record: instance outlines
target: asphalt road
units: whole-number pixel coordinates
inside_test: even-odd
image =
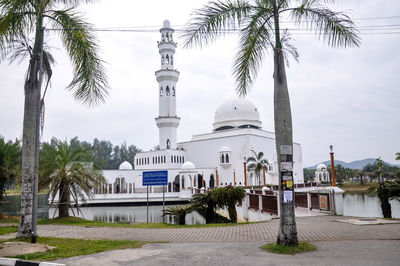
[[[319,248],[315,251],[294,255],[288,255],[272,254],[258,248],[266,242],[262,242],[185,243],[170,243],[150,244],[138,249],[130,249],[110,251],[55,261],[69,265],[83,265],[88,266],[92,265],[99,266],[105,265],[109,266],[134,265],[178,265],[182,266],[187,265],[193,266],[200,265],[204,266],[219,265],[305,265],[319,265],[323,266],[338,265],[382,266],[387,265],[400,266],[399,254],[400,246],[400,240],[347,240],[343,241],[330,241],[312,242]]]

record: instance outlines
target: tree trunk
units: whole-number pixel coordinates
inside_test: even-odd
[[[384,219],[385,218],[392,218],[391,210],[391,206],[389,202],[389,199],[387,198],[383,199],[381,199],[381,207]]]
[[[62,180],[60,184],[60,188],[59,195],[60,193],[59,199],[59,203],[58,207],[59,211],[59,217],[69,217],[69,213],[70,197],[70,193],[68,184],[66,180]]]
[[[18,233],[17,237],[32,237],[32,222],[33,200],[33,189],[35,161],[36,131],[36,123],[40,123],[37,119],[37,114],[38,110],[37,106],[39,97],[39,82],[38,78],[39,70],[39,54],[34,54],[31,58],[26,82],[25,83],[25,99],[24,110],[23,131],[22,154],[22,175],[21,198],[21,213]]]
[[[185,220],[186,214],[181,214],[183,215],[179,215],[178,218],[179,218],[178,223],[180,225],[185,225]]]
[[[235,206],[235,204],[230,204],[229,203],[228,208],[229,217],[232,223],[237,223],[237,214]]]
[[[298,245],[297,231],[294,210],[294,203],[292,199],[285,203],[284,200],[282,183],[283,179],[281,165],[281,161],[293,163],[292,155],[285,155],[281,156],[281,145],[286,145],[291,147],[293,152],[292,125],[291,110],[286,77],[283,53],[281,48],[276,48],[274,52],[274,111],[275,133],[277,155],[278,161],[279,177],[280,219],[279,233],[277,239],[277,244],[289,246],[294,246]],[[293,187],[290,187],[288,191],[292,191],[294,194]]]

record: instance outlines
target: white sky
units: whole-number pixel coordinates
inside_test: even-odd
[[[334,144],[335,159],[347,161],[380,156],[386,161],[394,163],[395,152],[400,152],[399,130],[400,100],[400,57],[399,48],[400,34],[388,35],[363,35],[361,48],[335,49],[328,47],[311,35],[297,35],[293,33],[293,37],[300,54],[300,63],[292,61],[287,71],[294,127],[294,141],[302,143],[304,167],[329,159],[329,144]],[[53,136],[63,139],[77,136],[82,140],[92,141],[95,137],[111,141],[115,145],[125,141],[146,150],[158,144],[158,131],[154,119],[158,114],[158,86],[153,73],[161,67],[156,42],[160,39],[159,32],[142,33],[126,32],[102,32],[97,34],[102,56],[105,61],[111,90],[106,103],[93,109],[89,109],[73,100],[72,93],[64,89],[70,82],[72,73],[69,60],[59,43],[57,34],[46,32],[46,40],[52,47],[57,63],[53,70],[52,87],[46,97],[46,117],[43,140],[48,140]],[[234,79],[231,74],[232,64],[238,42],[237,34],[231,35],[202,49],[185,50],[179,45],[183,42],[175,35],[178,46],[175,58],[175,67],[181,72],[177,87],[177,113],[182,118],[178,133],[178,141],[188,141],[192,135],[211,131],[215,109],[224,99],[234,95]],[[204,0],[178,1],[152,1],[104,0],[82,8],[87,19],[99,28],[108,27],[161,26],[164,19],[169,19],[173,27],[179,27],[187,22],[193,10],[208,2]],[[0,134],[9,140],[22,136],[23,105],[24,101],[23,87],[27,61],[20,64],[1,62],[0,67],[0,88],[3,95],[0,99]],[[273,100],[272,55],[267,55],[258,77],[248,96],[260,111],[263,129],[273,131]],[[337,10],[350,10],[354,18],[400,16],[400,0],[338,0],[333,7]],[[358,26],[400,24],[400,18],[381,20],[357,20]],[[399,28],[389,32],[400,32]]]

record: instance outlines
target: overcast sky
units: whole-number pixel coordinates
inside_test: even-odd
[[[287,74],[292,107],[294,130],[294,140],[302,144],[304,167],[329,159],[329,145],[334,144],[336,159],[348,161],[381,156],[385,161],[394,163],[395,153],[400,151],[399,131],[400,97],[400,34],[362,34],[361,48],[335,49],[328,47],[309,34],[297,34],[293,33],[294,43],[300,53],[300,62],[291,61]],[[110,140],[114,145],[125,141],[146,150],[158,144],[158,131],[154,119],[158,114],[158,86],[153,73],[161,67],[156,43],[160,38],[159,32],[154,31],[145,33],[129,32],[97,32],[102,57],[107,63],[106,67],[111,91],[106,103],[90,110],[73,99],[71,92],[64,89],[70,82],[72,73],[69,60],[59,43],[57,34],[46,31],[46,40],[53,48],[57,63],[53,70],[52,87],[46,97],[46,116],[43,140],[48,140],[53,136],[64,140],[77,136],[82,140],[91,141],[95,138]],[[238,42],[237,34],[230,35],[202,49],[183,49],[176,33],[174,38],[178,43],[174,65],[180,72],[180,78],[177,84],[177,112],[181,119],[178,134],[178,141],[190,140],[193,134],[211,132],[215,109],[223,100],[235,95],[235,85],[231,70]],[[85,17],[98,28],[125,27],[161,26],[164,19],[170,19],[172,27],[179,28],[187,22],[193,10],[208,2],[204,0],[138,1],[104,0],[97,3],[81,7]],[[1,62],[0,67],[0,87],[2,94],[0,101],[0,134],[7,139],[21,138],[22,134],[23,106],[24,100],[23,87],[27,61],[20,64]],[[400,25],[400,0],[338,0],[332,7],[337,10],[349,10],[359,26]],[[273,131],[273,101],[272,56],[268,54],[254,85],[247,96],[259,109],[264,130]],[[363,19],[363,18],[398,16],[392,19]],[[400,32],[399,27],[385,32]],[[377,31],[362,31],[372,33]]]

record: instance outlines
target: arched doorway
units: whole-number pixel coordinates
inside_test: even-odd
[[[203,184],[202,185],[203,181],[202,177],[199,173],[198,175],[197,182],[197,188],[201,189]]]
[[[212,173],[210,176],[209,184],[209,188],[212,189],[215,187],[215,181],[214,176]]]
[[[177,175],[174,180],[173,185],[173,192],[180,192],[179,179],[179,175]]]

